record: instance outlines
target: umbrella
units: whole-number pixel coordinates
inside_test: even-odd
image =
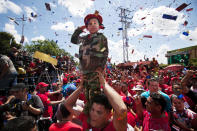
[[[165,71],[171,70],[172,71],[176,71],[180,70],[184,68],[184,66],[179,64],[173,64],[171,65],[170,65],[164,68]]]

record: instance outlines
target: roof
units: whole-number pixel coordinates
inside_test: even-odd
[[[136,65],[134,64],[140,65],[140,64],[144,65],[148,65],[152,62],[150,61],[143,61],[139,62],[133,62],[121,63],[116,66],[119,67],[130,67]]]
[[[171,53],[180,52],[186,52],[190,50],[195,49],[197,48],[197,45],[193,46],[192,46],[184,48],[177,49],[175,50],[167,51],[167,54]]]

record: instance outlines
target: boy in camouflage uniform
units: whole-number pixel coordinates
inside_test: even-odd
[[[84,20],[85,26],[82,26],[76,29],[72,36],[71,41],[72,43],[77,44],[81,44],[79,50],[79,58],[80,62],[81,70],[83,74],[84,81],[83,85],[85,88],[85,94],[87,101],[85,112],[87,113],[89,111],[89,107],[91,103],[91,100],[94,95],[99,93],[101,92],[100,87],[100,86],[97,70],[103,71],[108,57],[108,48],[107,39],[102,33],[98,33],[99,28],[100,29],[104,29],[102,22],[103,21],[101,16],[100,16],[98,11],[94,11],[96,12],[93,14],[88,14],[85,18]],[[80,35],[86,27],[90,34],[81,37]]]

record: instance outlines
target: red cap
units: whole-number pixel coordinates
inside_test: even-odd
[[[37,65],[35,63],[31,62],[29,66],[29,67],[33,68]]]
[[[48,87],[49,84],[46,84],[45,82],[41,82],[37,84],[36,89],[37,90],[41,87]]]
[[[87,25],[90,19],[95,18],[99,21],[100,25],[100,29],[104,29],[104,26],[102,24],[103,20],[101,16],[100,16],[98,11],[96,10],[94,14],[89,14],[85,17],[84,22],[87,27]]]
[[[67,78],[64,78],[63,81],[64,84],[68,82]]]
[[[72,76],[71,74],[70,78],[74,78],[73,74]]]

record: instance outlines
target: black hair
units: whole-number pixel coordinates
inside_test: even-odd
[[[36,122],[34,118],[30,116],[20,116],[22,117],[18,117],[8,121],[7,125],[6,123],[2,131],[30,131],[36,126]]]
[[[166,107],[167,103],[165,99],[161,94],[157,93],[151,93],[150,96],[156,105],[157,104],[158,104],[162,107],[161,112],[163,112]]]
[[[60,111],[62,115],[63,118],[66,118],[71,114],[65,106],[64,104],[60,104]]]
[[[147,98],[145,96],[141,96],[141,102],[144,109],[146,109],[146,105],[145,104],[147,100]]]
[[[152,78],[148,80],[148,87],[150,84],[150,82],[158,82],[159,79],[156,77],[152,77]]]
[[[98,94],[93,97],[92,104],[95,103],[103,105],[106,109],[111,110],[112,108],[112,107],[107,98],[105,94],[103,93],[99,94]]]

